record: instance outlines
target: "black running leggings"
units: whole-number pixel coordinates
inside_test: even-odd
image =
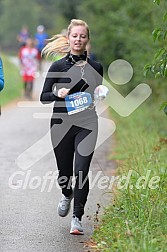
[[[97,136],[98,126],[97,119],[84,125],[84,128],[79,122],[79,126],[71,125],[72,123],[68,121],[61,123],[61,119],[51,119],[51,138],[54,151],[56,159],[59,172],[58,182],[63,194],[68,197],[72,194],[72,183],[73,171],[75,175],[74,198],[74,202],[73,215],[77,216],[80,220],[84,212],[84,207],[86,203],[89,190],[89,180],[88,175],[90,164],[93,154],[96,142]]]

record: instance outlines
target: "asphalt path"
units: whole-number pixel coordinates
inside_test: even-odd
[[[75,236],[69,234],[72,211],[67,217],[63,218],[59,217],[57,213],[57,206],[61,196],[61,192],[56,182],[55,176],[57,169],[50,141],[49,130],[50,117],[43,114],[49,115],[52,109],[51,106],[42,106],[39,102],[39,94],[43,84],[44,79],[39,73],[34,84],[34,100],[30,102],[23,98],[2,109],[2,114],[0,118],[0,167],[1,165],[0,188],[1,192],[0,197],[0,251],[3,252],[46,252],[87,251],[85,244],[91,237],[99,215],[103,212],[104,207],[112,200],[112,194],[108,188],[100,188],[98,182],[101,177],[106,176],[110,177],[114,169],[112,162],[107,161],[107,156],[111,150],[112,140],[111,135],[95,152],[94,157],[90,168],[92,179],[92,184],[85,210],[85,214],[83,218],[83,226],[85,234],[82,236]],[[44,70],[47,71],[49,64],[44,62]],[[105,132],[107,127],[105,123],[104,130]]]

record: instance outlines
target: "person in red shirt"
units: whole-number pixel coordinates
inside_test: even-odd
[[[26,41],[26,45],[20,49],[19,53],[19,57],[21,66],[21,74],[23,79],[24,85],[24,94],[26,98],[31,99],[32,99],[33,85],[34,80],[35,76],[35,72],[37,71],[38,61],[38,50],[35,48],[33,39],[29,38]]]

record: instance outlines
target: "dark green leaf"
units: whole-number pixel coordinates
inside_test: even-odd
[[[164,23],[167,19],[167,13],[165,13],[163,17],[163,21]]]
[[[155,75],[155,77],[156,79],[160,77],[161,77],[161,73],[159,72],[158,71]]]
[[[167,116],[167,104],[164,108],[164,112]]]
[[[163,39],[165,40],[167,35],[167,30],[163,32]]]
[[[155,64],[151,66],[150,71],[153,73],[155,73],[155,66],[156,68]]]
[[[155,60],[162,56],[162,54],[166,51],[165,48],[161,48],[161,50],[160,48],[156,54],[155,54],[154,58]]]
[[[157,3],[155,4],[159,5],[161,0],[154,0],[153,3]]]
[[[153,37],[153,40],[156,41],[156,40],[159,36],[161,33],[161,28],[158,28],[154,29],[152,33]]]
[[[163,102],[160,107],[160,110],[165,109],[163,108],[167,107],[167,102]]]
[[[157,37],[158,41],[162,42],[164,40],[163,37],[163,32],[162,29],[159,33],[158,31]]]
[[[165,77],[167,77],[167,67],[165,67],[164,74]]]

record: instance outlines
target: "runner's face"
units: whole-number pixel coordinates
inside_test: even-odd
[[[86,46],[89,40],[88,35],[88,34],[87,30],[85,26],[79,25],[80,26],[75,26],[72,28],[68,38],[69,40],[71,51],[72,55],[73,54],[79,55],[84,53]]]
[[[26,41],[26,45],[29,47],[33,47],[33,40],[30,38],[29,37]]]

